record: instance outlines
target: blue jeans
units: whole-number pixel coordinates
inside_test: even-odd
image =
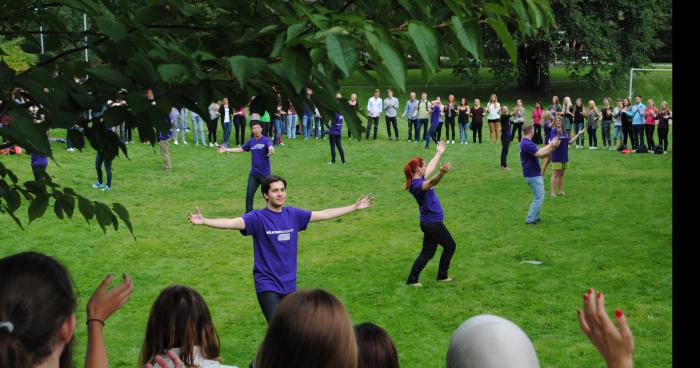
[[[459,139],[460,143],[464,142],[464,144],[468,144],[468,135],[469,123],[459,123]]]
[[[543,204],[545,196],[545,192],[543,178],[541,175],[536,177],[525,177],[525,179],[530,188],[534,192],[534,197],[530,207],[526,221],[526,223],[535,223],[538,218],[539,218],[539,214]]]
[[[186,120],[182,117],[177,117],[172,122],[173,126],[172,128],[173,134],[173,138],[176,142],[178,139],[178,131],[180,132],[181,138],[182,141],[185,142],[185,124]]]
[[[107,177],[106,185],[111,188],[112,175],[111,166],[111,162],[102,159],[102,158],[98,152],[96,155],[95,165],[97,174],[98,183],[103,184],[103,178],[102,165],[104,165]]]
[[[414,132],[416,143],[420,140],[426,140],[427,134],[427,132],[429,128],[428,123],[428,119],[417,119],[416,122],[416,128]],[[423,134],[421,136],[421,130],[423,130]]]
[[[229,147],[229,140],[232,129],[232,122],[223,122],[222,120],[223,136],[223,143],[224,147]]]
[[[199,115],[192,115],[192,120],[193,128],[195,143],[198,143],[199,140],[201,140],[202,145],[206,145],[205,138],[203,131],[203,122]],[[199,131],[199,136],[198,134]]]
[[[425,149],[429,148],[429,143],[431,138],[437,145],[438,141],[435,135],[437,130],[439,127],[439,125],[432,125],[425,138]]]
[[[621,145],[622,143],[622,126],[620,125],[615,125],[614,128],[614,134],[613,141],[614,145],[617,145],[618,138],[620,139]]]
[[[573,125],[574,129],[574,133],[572,134],[578,134],[578,132],[584,128],[584,123],[574,123]],[[577,138],[576,143],[578,145],[584,146],[585,144],[585,133],[583,133]]]
[[[287,118],[287,132],[288,138],[293,139],[295,139],[296,135],[296,129],[297,115],[288,115]]]
[[[304,139],[306,139],[310,138],[310,136],[312,128],[314,121],[314,116],[312,115],[303,115],[302,123],[303,125]]]
[[[284,132],[284,118],[282,117],[274,120],[276,132],[276,134],[274,138],[274,145],[278,145],[281,141],[282,135],[283,130]]]
[[[314,125],[313,127],[314,135],[317,139],[318,137],[319,128],[320,128],[321,138],[323,139],[325,135],[325,132],[324,127],[321,121],[321,118],[316,118],[315,116],[314,121]]]

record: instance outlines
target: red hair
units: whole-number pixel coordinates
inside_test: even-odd
[[[406,177],[406,181],[405,188],[407,191],[409,189],[413,174],[417,168],[423,165],[424,161],[422,158],[418,157],[414,157],[405,165],[404,172]]]

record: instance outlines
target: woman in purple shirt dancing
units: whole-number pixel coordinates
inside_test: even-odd
[[[447,162],[441,165],[438,173],[431,178],[426,180],[437,166],[441,155],[445,152],[446,144],[443,140],[437,144],[437,152],[427,166],[422,158],[414,157],[406,164],[405,169],[406,182],[405,187],[415,198],[419,206],[420,216],[420,227],[424,234],[422,250],[414,263],[406,283],[416,287],[423,286],[419,281],[419,275],[428,262],[434,256],[438,243],[444,248],[440,260],[437,278],[438,282],[448,282],[453,280],[447,276],[452,256],[455,252],[456,244],[443,222],[444,214],[439,200],[433,188],[439,183],[442,178],[452,167],[451,163]]]
[[[354,203],[348,206],[328,209],[320,211],[312,211],[284,205],[286,198],[286,180],[278,176],[267,176],[262,184],[262,193],[268,207],[250,212],[236,218],[223,218],[213,219],[205,218],[197,207],[194,214],[188,212],[189,221],[194,225],[204,225],[221,229],[240,230],[243,235],[253,236],[254,256],[254,264],[253,273],[258,301],[265,318],[268,322],[281,301],[297,289],[297,273],[298,233],[305,230],[310,222],[329,220],[359,210],[365,209],[373,206],[373,199],[371,195],[363,195]]]
[[[550,156],[546,157],[541,170],[542,176],[545,175],[547,166],[552,162],[552,173],[550,183],[550,196],[554,199],[557,195],[564,196],[563,185],[563,177],[565,172],[568,167],[568,146],[576,140],[584,131],[582,128],[573,138],[563,127],[563,119],[559,116],[554,120],[554,124],[549,137],[550,140],[558,136],[561,142]]]

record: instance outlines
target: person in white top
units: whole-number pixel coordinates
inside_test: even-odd
[[[500,140],[501,131],[500,118],[500,114],[501,106],[498,102],[496,94],[492,94],[489,101],[487,105],[487,118],[489,126],[490,138],[491,144],[494,144],[494,132],[496,132],[495,142]]]
[[[220,104],[216,101],[212,101],[208,108],[210,116],[210,118],[207,122],[208,138],[210,147],[214,147],[216,143],[216,134],[219,116],[219,112]]]
[[[381,113],[383,109],[382,103],[382,99],[379,97],[380,93],[380,89],[375,89],[374,96],[369,99],[367,104],[368,122],[366,134],[366,139],[369,139],[370,132],[373,122],[374,124],[374,130],[373,139],[376,140],[377,136],[378,124]]]
[[[383,106],[385,113],[385,121],[387,125],[387,129],[388,139],[391,140],[391,125],[393,125],[395,136],[396,141],[400,140],[399,139],[397,124],[397,113],[399,106],[399,100],[393,96],[393,92],[392,89],[387,89],[387,95],[388,97],[384,99]]]
[[[140,367],[150,363],[159,368],[161,364],[154,364],[157,356],[171,365],[174,357],[179,358],[186,367],[215,368],[234,367],[221,365],[219,338],[213,323],[208,306],[200,294],[192,288],[182,285],[171,285],[163,290],[152,305],[141,350]],[[161,356],[165,351],[169,351],[168,358]]]

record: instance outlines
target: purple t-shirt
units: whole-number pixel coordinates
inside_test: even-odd
[[[439,200],[433,188],[431,188],[426,191],[422,191],[422,186],[425,181],[425,177],[421,177],[420,179],[412,179],[409,189],[410,193],[414,196],[419,206],[420,216],[420,222],[442,222],[444,218],[443,211]]]
[[[35,166],[46,167],[48,164],[48,156],[41,155],[37,153],[32,153],[31,156],[31,166]]]
[[[266,208],[252,211],[241,216],[245,222],[245,229],[240,231],[244,235],[252,235],[254,250],[254,267],[253,271],[256,293],[271,291],[282,294],[288,294],[294,292],[297,286],[297,271],[298,233],[306,229],[311,219],[311,211],[301,209],[293,207],[283,207],[281,212],[277,213]]]
[[[570,138],[565,129],[559,136],[561,143],[555,150],[552,154],[551,161],[553,162],[568,163],[568,147]],[[555,138],[557,134],[556,133],[556,129],[552,129],[550,133],[549,139],[551,140]]]
[[[520,158],[522,166],[523,172],[524,177],[536,177],[541,176],[541,170],[538,158],[534,155],[538,150],[537,146],[529,139],[524,137],[520,144]]]
[[[251,152],[251,174],[259,176],[269,176],[271,173],[270,162],[268,154],[269,149],[272,145],[272,143],[267,136],[262,136],[258,139],[252,138],[242,146],[242,150]]]
[[[431,114],[431,127],[434,126],[438,126],[440,122],[441,111],[442,109],[442,105],[438,104],[437,105],[433,105],[433,110]]]
[[[342,131],[343,121],[344,123],[344,118],[342,114],[336,112],[335,114],[335,118],[330,126],[329,135],[340,135]]]

